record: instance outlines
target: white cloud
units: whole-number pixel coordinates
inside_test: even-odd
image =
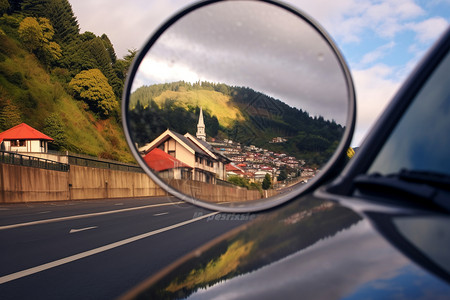
[[[384,1],[364,0],[359,1],[355,0],[334,1],[320,0],[318,1],[294,0],[289,2],[296,6],[300,7],[323,24],[328,31],[339,40],[344,43],[350,43],[361,42],[364,38],[363,34],[365,30],[369,30],[384,38],[392,38],[404,29],[404,22],[416,18],[425,14],[425,11],[412,0],[388,0]]]
[[[400,86],[400,82],[390,79],[396,71],[394,68],[380,64],[366,69],[355,70],[352,72],[356,87],[357,103],[357,118],[356,131],[352,143],[353,146],[358,146],[367,132],[372,126],[374,122],[385,108],[393,96]]]
[[[362,65],[366,65],[372,63],[381,58],[385,56],[389,50],[396,46],[395,45],[397,44],[393,41],[392,41],[390,42],[375,49],[375,50],[364,55],[360,63]]]
[[[127,54],[127,49],[140,48],[159,25],[181,8],[194,1],[186,0],[170,1],[154,0],[150,1],[144,0],[131,0],[127,1],[115,0],[70,0],[71,5],[80,25],[81,32],[87,31],[91,31],[98,35],[106,33],[112,42],[119,58]]]
[[[155,83],[179,81],[182,77],[184,81],[193,83],[202,79],[199,75],[188,67],[181,64],[168,65],[165,61],[159,61],[149,58],[150,59],[145,58],[142,62],[133,84],[132,91],[139,87],[143,85],[147,85]]]
[[[405,26],[412,30],[416,33],[416,38],[419,42],[424,43],[430,42],[435,40],[447,29],[448,25],[448,21],[441,17],[433,17],[418,23],[410,23]]]

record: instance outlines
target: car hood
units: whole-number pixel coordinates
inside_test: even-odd
[[[292,299],[346,299],[377,298],[434,299],[447,298],[450,292],[446,267],[439,264],[442,259],[448,259],[448,244],[441,244],[439,240],[434,241],[437,247],[429,246],[433,241],[427,240],[426,244],[440,254],[426,255],[420,248],[420,242],[398,236],[399,231],[387,226],[395,218],[406,218],[405,214],[390,215],[375,213],[376,217],[372,219],[336,202],[324,201],[309,194],[272,211],[251,216],[253,220],[201,247],[166,268],[128,293],[123,298],[152,299],[274,299],[278,297]],[[222,222],[240,215],[223,214],[214,222]],[[440,226],[448,226],[448,219],[441,218]],[[383,231],[393,231],[384,235]],[[444,251],[435,250],[444,247]]]

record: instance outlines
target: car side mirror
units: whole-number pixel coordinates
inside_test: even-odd
[[[315,187],[337,168],[338,161],[345,155],[352,136],[355,120],[355,93],[349,69],[335,44],[322,27],[304,13],[280,2],[243,0],[233,1],[218,1],[214,0],[197,3],[186,8],[168,20],[150,38],[137,55],[129,72],[122,102],[123,124],[128,143],[135,158],[148,175],[167,192],[181,199],[207,208],[231,212],[255,211],[272,207],[295,197]]]

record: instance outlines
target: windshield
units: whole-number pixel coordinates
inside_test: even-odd
[[[448,53],[430,77],[416,97],[408,108],[369,169],[368,173],[379,173],[383,175],[398,173],[403,169],[420,171],[435,172],[450,175],[450,87],[448,74],[450,74],[450,56]]]

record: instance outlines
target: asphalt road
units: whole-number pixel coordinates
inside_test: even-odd
[[[157,197],[144,199],[125,199],[0,205],[0,299],[115,299],[165,266],[214,238],[246,222],[234,220],[219,220],[217,213],[181,202],[171,197]]]

